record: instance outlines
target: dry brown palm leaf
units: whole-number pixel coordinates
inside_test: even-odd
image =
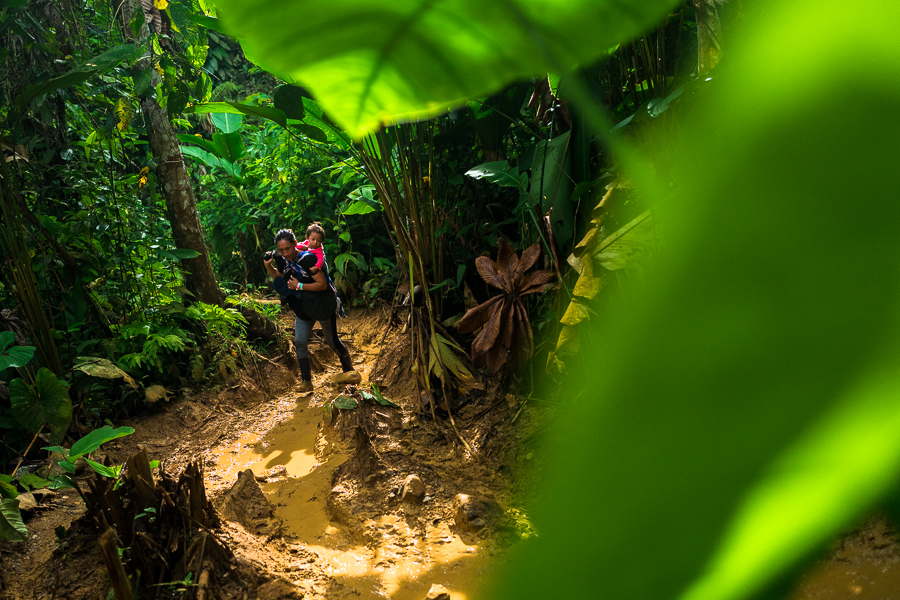
[[[482,328],[472,344],[473,359],[476,367],[487,367],[492,373],[496,373],[511,360],[514,367],[520,366],[532,355],[534,347],[533,334],[522,296],[547,290],[554,277],[550,270],[535,271],[526,275],[526,271],[535,265],[540,256],[540,246],[535,244],[524,250],[520,258],[506,242],[501,242],[496,262],[485,256],[476,259],[476,270],[487,283],[503,292],[468,311],[456,326],[459,333],[470,333]]]

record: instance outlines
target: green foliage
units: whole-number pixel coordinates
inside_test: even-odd
[[[86,61],[83,66],[78,67],[59,77],[29,86],[16,98],[16,107],[20,112],[24,112],[32,101],[36,98],[58,89],[72,86],[85,81],[94,76],[108,71],[121,62],[129,62],[137,58],[142,49],[132,44],[122,44]]]
[[[192,341],[188,333],[177,327],[161,325],[155,322],[140,321],[120,329],[120,340],[124,341],[133,346],[135,342],[140,342],[140,350],[123,355],[119,360],[119,365],[129,369],[141,369],[145,367],[152,367],[159,371],[163,369],[163,359],[170,355],[183,351]]]
[[[126,373],[113,364],[109,359],[92,357],[77,357],[77,364],[72,368],[81,371],[91,376],[106,379],[115,379],[122,378],[133,387],[137,387],[135,381]]]
[[[92,452],[104,444],[118,438],[133,434],[135,430],[133,428],[125,426],[116,428],[110,426],[106,426],[92,431],[73,444],[68,455],[70,462],[80,457]]]
[[[72,404],[67,391],[67,385],[61,381],[48,369],[42,367],[36,374],[33,386],[18,378],[10,381],[9,387],[12,410],[18,421],[34,434],[46,427],[49,429],[51,443],[60,443],[68,428],[72,417]]]
[[[13,332],[5,331],[0,333],[0,373],[9,368],[19,368],[24,366],[34,357],[35,347],[29,346],[11,346],[15,340],[15,335]]]
[[[532,541],[508,582],[508,597],[579,596],[600,578],[609,597],[708,599],[767,598],[766,587],[816,551],[893,489],[900,464],[900,413],[897,402],[897,277],[896,198],[900,193],[889,156],[900,131],[892,110],[900,98],[898,85],[870,75],[897,70],[900,53],[889,23],[900,17],[897,5],[883,1],[868,6],[849,29],[841,4],[802,2],[785,5],[772,2],[755,7],[753,18],[713,86],[682,124],[674,164],[660,164],[661,172],[672,174],[677,197],[662,191],[632,163],[633,181],[653,197],[666,244],[646,289],[628,309],[611,313],[592,325],[588,348],[595,366],[565,383],[564,392],[593,399],[577,403],[557,428],[547,451],[559,454],[561,465],[546,483],[548,499],[535,516],[541,539]],[[578,494],[562,488],[576,477],[588,484]],[[647,577],[646,563],[663,566]],[[552,577],[563,569],[572,575],[563,579]],[[801,75],[806,85],[790,87]],[[855,173],[850,185],[842,174]]]
[[[23,541],[27,539],[28,535],[27,529],[24,524],[18,506],[20,501],[15,499],[3,498],[0,502],[0,541],[9,542]]]
[[[681,139],[659,137],[652,146],[658,180],[652,179],[629,145],[610,138],[604,117],[591,116],[594,130],[611,143],[631,181],[653,201],[656,223],[665,230],[665,258],[628,311],[606,313],[583,350],[596,365],[563,389],[594,400],[574,405],[548,449],[560,458],[548,484],[549,503],[535,515],[541,535],[524,550],[531,555],[517,563],[509,597],[580,597],[599,579],[610,598],[740,598],[757,592],[886,492],[900,462],[896,398],[897,319],[896,178],[892,178],[891,150],[899,134],[893,114],[900,92],[884,74],[898,71],[897,46],[890,25],[900,17],[896,3],[872,2],[848,24],[842,5],[805,2],[754,6],[755,25],[681,126]],[[456,22],[476,31],[492,26],[478,41],[498,40],[470,65],[451,52],[479,49],[479,43],[454,44],[458,30],[434,19],[462,6],[463,2],[424,8],[411,20],[403,3],[372,12],[376,23],[341,17],[353,4],[324,5],[313,15],[297,2],[252,22],[241,11],[265,14],[265,7],[226,1],[222,17],[253,37],[246,45],[251,56],[309,85],[334,117],[357,135],[391,117],[433,114],[448,102],[499,87],[499,82],[600,57],[661,15],[670,4],[619,3],[614,6],[651,13],[646,20],[600,18],[607,3],[571,3],[564,8],[510,3],[461,11]],[[631,88],[614,108],[619,119],[645,106],[651,119],[662,114],[644,95],[656,89],[665,103],[667,76],[639,78],[637,67],[623,75]],[[305,51],[293,22],[330,32],[329,19],[358,23],[331,36],[333,55]],[[589,116],[588,91],[571,82],[572,104]],[[441,57],[468,76],[455,80],[431,57]],[[359,61],[340,61],[361,47],[369,52]],[[676,145],[680,160],[670,165],[662,160]],[[504,16],[518,7],[521,18],[512,25]],[[630,56],[645,61],[651,54],[641,49]],[[322,48],[319,36],[300,37]],[[588,482],[572,494],[571,481]]]
[[[210,336],[228,339],[239,338],[243,336],[247,320],[234,308],[224,308],[199,302],[196,306],[196,314],[193,307],[187,314],[193,316],[204,323]]]
[[[10,475],[0,474],[0,495],[2,499],[0,506],[0,541],[25,541],[28,536],[27,528],[23,524],[17,498],[18,492],[12,484],[17,483],[26,489],[50,487],[51,489],[72,488],[81,493],[77,484],[67,475],[61,475],[48,480],[29,472],[20,472],[17,480]],[[121,473],[122,465],[109,467],[86,458],[86,456],[107,442],[134,433],[134,429],[130,427],[115,428],[107,426],[89,433],[74,443],[70,451],[58,446],[50,446],[42,449],[61,454],[66,458],[56,464],[71,475],[75,473],[74,461],[85,456],[85,463],[99,474],[106,477],[118,478]]]
[[[288,81],[298,81],[307,86],[341,126],[357,138],[392,119],[439,115],[451,104],[490,93],[511,82],[556,69],[557,65],[587,64],[604,56],[608,47],[634,36],[661,19],[675,3],[667,0],[623,3],[589,0],[550,4],[516,1],[489,3],[456,0],[424,6],[414,3],[381,3],[376,11],[360,0],[341,0],[312,7],[299,1],[280,4],[277,12],[261,1],[219,0],[220,17],[230,33],[239,37],[249,59]]]
[[[281,312],[281,304],[273,302],[262,302],[246,294],[238,296],[230,296],[226,298],[227,302],[251,309],[269,319],[274,321],[278,319]]]

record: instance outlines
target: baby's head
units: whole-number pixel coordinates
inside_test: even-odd
[[[325,232],[321,225],[316,221],[308,226],[306,233],[306,239],[308,243],[308,247],[311,249],[317,249],[324,243],[325,237]]]

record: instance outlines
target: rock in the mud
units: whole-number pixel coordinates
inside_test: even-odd
[[[421,502],[425,494],[425,488],[423,483],[417,475],[411,474],[405,480],[401,490],[401,499],[406,502]]]
[[[425,600],[450,600],[450,595],[448,590],[443,586],[439,584],[433,584],[429,590]]]
[[[462,493],[456,495],[455,502],[457,508],[455,518],[457,528],[464,532],[471,533],[477,533],[496,522],[501,513],[499,506],[496,502],[472,497]]]
[[[23,492],[16,497],[19,501],[19,510],[23,513],[28,514],[37,508],[37,501],[31,492]]]
[[[220,512],[226,520],[238,522],[249,531],[257,533],[268,533],[271,528],[274,508],[267,500],[255,478],[252,470],[248,469],[238,474],[238,480],[225,495]]]
[[[303,594],[299,592],[297,588],[286,581],[282,579],[276,579],[260,586],[257,592],[257,600],[302,600]]]
[[[285,465],[278,465],[255,476],[256,480],[261,483],[266,483],[278,478],[282,478],[287,477],[288,473]]]
[[[355,514],[356,510],[353,504],[353,500],[356,492],[344,484],[338,484],[333,487],[326,500],[326,512],[331,519],[352,528],[358,526],[360,521],[359,517]]]

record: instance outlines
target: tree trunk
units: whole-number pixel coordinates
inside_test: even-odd
[[[193,250],[200,255],[190,259],[182,259],[186,286],[193,295],[193,300],[222,306],[225,296],[219,287],[209,258],[192,186],[185,167],[177,136],[167,113],[154,98],[141,97],[141,109],[148,126],[149,145],[157,163],[157,173],[166,203],[168,217],[176,246],[185,249]],[[112,0],[117,14],[121,15],[121,26],[126,39],[141,43],[151,35],[146,20],[135,37],[129,25],[134,13],[142,10],[140,0]],[[134,66],[134,72],[151,67],[149,56]]]
[[[149,125],[148,130],[150,148],[157,162],[157,172],[166,202],[168,216],[176,245],[200,253],[197,257],[183,260],[186,284],[196,300],[209,304],[223,305],[224,296],[217,283],[208,254],[192,187],[184,163],[177,136],[165,110],[152,98],[142,98],[141,107]]]

